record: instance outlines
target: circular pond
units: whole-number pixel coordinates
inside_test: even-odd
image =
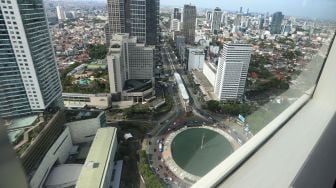
[[[203,176],[222,161],[231,154],[234,150],[229,142],[223,135],[216,131],[205,128],[189,128],[177,134],[171,143],[171,150],[172,156],[176,164],[184,170],[191,174],[201,177]]]

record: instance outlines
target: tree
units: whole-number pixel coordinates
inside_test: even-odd
[[[220,110],[220,105],[219,101],[211,100],[207,102],[207,108],[211,111],[216,112]]]
[[[97,44],[98,45],[93,45],[89,46],[89,56],[93,59],[103,59],[105,58],[107,53],[107,49],[105,45]]]

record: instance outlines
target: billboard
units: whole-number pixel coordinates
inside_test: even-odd
[[[241,122],[245,123],[245,117],[243,115],[239,114],[238,118]]]

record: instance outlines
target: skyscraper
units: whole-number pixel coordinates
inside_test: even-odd
[[[192,5],[184,5],[183,14],[183,24],[182,33],[185,37],[186,39],[186,43],[191,44],[193,44],[195,39],[195,34],[196,16],[196,7]]]
[[[213,14],[212,15],[212,11],[206,11],[206,20],[209,24],[211,22]]]
[[[174,8],[173,19],[176,19],[181,20],[181,13],[179,8]]]
[[[160,8],[159,0],[108,0],[107,6],[108,12],[108,19],[109,21],[108,26],[109,30],[106,33],[107,44],[114,33],[128,33],[132,36],[136,37],[139,43],[145,43],[150,45],[154,45],[158,43],[159,37],[159,6]]]
[[[62,6],[61,5],[57,5],[56,8],[56,10],[58,21],[62,21],[66,20],[66,15]]]
[[[109,30],[109,35],[113,34],[114,33],[121,33],[125,32],[126,21],[125,18],[125,0],[108,0],[107,3],[108,18]]]
[[[146,1],[151,1],[149,0],[130,0],[130,9],[125,11],[129,11],[130,15],[130,31],[125,31],[131,35],[129,36],[134,36],[136,37],[138,42],[141,43],[145,43],[146,41],[146,18],[147,20],[146,14],[146,10],[147,6],[146,5]]]
[[[282,21],[284,17],[285,16],[281,13],[283,12],[277,12],[273,14],[272,19],[271,26],[270,30],[271,34],[281,34],[281,27]]]
[[[171,32],[180,31],[180,21],[177,19],[172,19],[171,21],[170,30]]]
[[[0,78],[0,117],[10,117],[23,115],[43,111],[52,104],[61,103],[61,86],[56,63],[52,46],[45,12],[42,0],[28,1],[22,1],[12,0],[10,1],[2,1],[0,4]]]
[[[218,62],[215,84],[214,89],[214,93],[217,99],[221,101],[232,101],[241,100],[243,96],[249,66],[251,55],[252,47],[248,44],[235,44],[225,43]]]
[[[160,0],[147,0],[146,3],[146,44],[149,45],[155,45],[159,43],[160,29],[159,21],[160,17]]]
[[[217,34],[220,30],[221,25],[221,21],[222,15],[223,13],[219,7],[216,7],[214,10],[212,18],[211,27],[212,32],[215,34]]]

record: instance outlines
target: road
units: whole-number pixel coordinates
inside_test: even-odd
[[[161,156],[158,145],[160,140],[164,139],[167,134],[172,126],[175,125],[177,120],[185,115],[185,112],[180,100],[177,89],[174,85],[175,82],[172,73],[177,72],[181,74],[183,79],[190,96],[193,101],[191,104],[192,110],[194,116],[203,119],[202,121],[207,124],[216,124],[220,127],[226,129],[229,134],[238,141],[242,143],[247,142],[246,136],[242,134],[240,130],[241,128],[230,125],[230,127],[226,125],[224,121],[224,117],[220,115],[212,114],[206,110],[202,109],[201,105],[198,101],[197,96],[193,95],[192,89],[186,75],[182,67],[179,63],[177,58],[171,48],[164,44],[161,50],[164,72],[169,75],[169,80],[171,81],[166,82],[167,86],[164,93],[167,94],[173,98],[173,106],[171,111],[163,116],[157,121],[157,125],[150,133],[150,137],[144,140],[143,146],[146,150],[148,155],[149,162],[153,170],[162,180],[166,179],[165,182],[168,187],[189,187],[184,181],[179,179],[172,174],[164,164],[161,160]],[[187,124],[194,126],[198,125],[201,123],[200,122],[190,122],[193,124]],[[172,177],[172,180],[167,180],[167,177]],[[185,125],[180,125],[176,126],[186,126]]]

